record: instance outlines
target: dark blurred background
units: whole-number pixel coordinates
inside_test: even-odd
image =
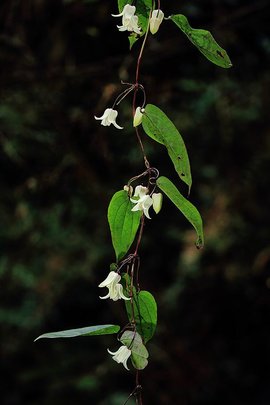
[[[33,344],[34,338],[45,332],[106,323],[126,324],[123,302],[115,303],[100,301],[98,285],[105,277],[114,258],[106,216],[108,204],[113,193],[122,188],[129,178],[143,171],[143,163],[131,123],[131,96],[119,106],[118,124],[125,126],[125,131],[102,127],[92,116],[101,115],[123,88],[119,80],[133,81],[140,42],[129,53],[127,34],[118,32],[116,24],[120,22],[109,15],[117,12],[116,1],[76,0],[2,0],[0,6],[0,188],[0,249],[1,306],[0,311],[1,351],[1,403],[5,405],[122,404],[134,387],[134,373],[113,362],[106,351],[107,347],[114,351],[118,346],[114,336],[41,341]],[[172,22],[164,22],[156,36],[150,37],[142,62],[141,79],[146,88],[148,101],[157,105],[167,113],[182,133],[188,149],[193,173],[193,186],[190,198],[204,218],[206,246],[198,252],[194,245],[196,233],[168,200],[160,213],[147,223],[141,250],[141,287],[153,293],[159,304],[159,324],[156,335],[149,345],[150,363],[142,375],[145,404],[214,405],[268,405],[270,401],[269,369],[270,351],[270,195],[269,191],[270,141],[269,107],[270,103],[270,5],[268,0],[225,0],[175,1],[161,2],[165,14],[184,13],[193,27],[209,29],[229,54],[234,66],[228,70],[217,67],[205,59]],[[164,148],[144,136],[144,140],[151,163],[175,182],[185,194],[186,190],[177,178]]]

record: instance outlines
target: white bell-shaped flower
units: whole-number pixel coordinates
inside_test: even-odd
[[[135,192],[133,198],[130,198],[130,201],[136,204],[132,209],[131,211],[143,211],[144,215],[149,219],[151,219],[149,215],[149,208],[153,205],[153,201],[152,199],[148,193],[149,192],[148,188],[140,185],[135,187]]]
[[[132,352],[131,351],[127,346],[123,345],[115,352],[113,352],[108,349],[107,348],[108,353],[112,355],[113,356],[112,359],[118,363],[122,363],[124,367],[128,370],[130,369],[127,366],[127,361],[131,355]]]
[[[164,13],[159,9],[155,10],[153,10],[151,15],[150,22],[150,31],[153,35],[154,34],[158,31],[160,26],[162,22],[164,17]]]
[[[105,280],[101,283],[99,285],[100,288],[107,287],[109,291],[108,290],[108,294],[102,297],[98,297],[101,299],[107,299],[107,298],[111,299],[114,301],[120,300],[118,299],[130,300],[130,298],[126,297],[123,292],[123,286],[119,283],[121,279],[121,276],[117,273],[113,271],[111,271]]]
[[[141,34],[141,29],[138,25],[138,16],[135,15],[136,9],[136,7],[128,4],[126,4],[123,9],[122,13],[115,15],[112,14],[113,17],[122,17],[122,26],[117,26],[120,32],[121,31],[127,31],[134,32],[138,34]]]
[[[133,193],[133,187],[130,185],[126,185],[122,188],[125,189],[123,190],[127,192],[130,197]]]
[[[160,193],[153,193],[152,196],[153,204],[153,208],[157,215],[159,213],[162,207],[163,195]]]
[[[107,108],[101,117],[93,117],[97,120],[101,120],[101,125],[106,126],[110,126],[112,123],[116,129],[123,129],[123,127],[121,127],[116,123],[116,119],[118,115],[118,112],[115,110],[111,108]]]

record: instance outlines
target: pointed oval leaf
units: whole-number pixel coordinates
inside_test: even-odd
[[[125,331],[121,337],[120,340],[123,344],[127,346],[131,351],[131,357],[132,363],[135,369],[141,370],[145,368],[147,366],[148,362],[149,353],[148,352],[142,341],[142,339],[139,333],[131,331]]]
[[[223,68],[228,68],[232,67],[231,61],[226,51],[222,48],[221,48],[212,35],[209,31],[202,29],[192,29],[186,17],[181,14],[176,15],[172,15],[170,18],[185,34],[188,38],[198,49],[205,57],[213,63]]]
[[[138,325],[138,329],[141,333],[144,339],[144,342],[147,343],[153,336],[155,332],[157,323],[157,305],[155,300],[153,296],[150,292],[146,291],[140,291],[137,297],[137,302],[135,302],[137,315],[135,318],[135,320]],[[125,302],[130,302],[129,300]]]
[[[135,321],[136,328],[139,333],[143,338],[144,342],[147,343],[153,336],[155,332],[157,323],[157,305],[155,300],[153,296],[150,292],[146,291],[141,291],[137,293],[135,288],[133,288],[133,309],[131,301],[125,301],[126,308],[129,320],[131,322]],[[124,286],[126,295],[129,295],[130,283],[128,275],[125,275],[123,278],[128,282]]]
[[[94,326],[86,327],[81,328],[65,330],[56,332],[52,332],[43,334],[36,338],[34,341],[36,341],[42,338],[68,338],[82,336],[83,336],[105,335],[118,333],[120,329],[120,326],[116,325],[98,325]]]
[[[197,248],[203,247],[204,242],[203,227],[202,220],[201,216],[196,207],[185,198],[168,178],[162,176],[157,179],[157,185],[168,197],[182,213],[193,226],[197,233],[198,237],[196,243]]]
[[[109,205],[108,210],[108,220],[110,228],[113,246],[115,251],[117,262],[126,254],[134,240],[137,231],[139,226],[141,215],[140,211],[134,212],[130,210],[133,208],[134,204],[132,204],[126,191],[122,190],[115,193],[112,198]]]
[[[137,41],[139,39],[136,33],[131,33],[133,34],[130,34],[128,38],[129,40],[129,49],[131,50],[133,46]]]
[[[164,145],[167,149],[169,155],[174,165],[176,171],[183,182],[187,184],[190,190],[192,184],[192,180],[189,159],[187,151],[182,137],[176,127],[163,111],[154,105],[150,104],[147,104],[142,122],[143,128],[147,135],[156,141]]]

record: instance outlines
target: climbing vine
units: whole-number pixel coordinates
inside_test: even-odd
[[[192,177],[188,153],[182,136],[168,116],[157,106],[147,102],[147,91],[140,76],[140,68],[149,36],[158,34],[161,25],[172,23],[184,33],[193,45],[211,62],[222,68],[230,68],[232,64],[225,50],[220,47],[208,30],[192,28],[184,15],[178,14],[165,17],[161,7],[160,1],[144,0],[129,1],[125,0],[118,0],[118,13],[111,16],[118,21],[118,31],[128,35],[130,52],[137,41],[142,41],[134,70],[134,80],[130,83],[122,83],[124,89],[105,110],[102,115],[93,117],[103,126],[113,126],[118,130],[125,130],[121,125],[121,117],[118,118],[118,106],[129,94],[133,94],[131,121],[142,158],[142,169],[140,173],[134,174],[127,180],[125,185],[119,185],[120,190],[113,195],[108,207],[108,219],[115,259],[109,267],[107,277],[98,285],[102,290],[107,287],[107,293],[99,299],[116,301],[123,300],[127,317],[126,325],[99,325],[44,334],[35,339],[116,334],[119,344],[115,351],[107,349],[113,360],[123,365],[128,372],[132,366],[135,370],[135,381],[134,388],[125,403],[134,396],[138,404],[143,404],[141,372],[148,364],[149,358],[147,343],[153,338],[157,324],[157,304],[151,292],[142,289],[140,246],[143,241],[145,222],[154,220],[155,215],[159,213],[162,207],[163,196],[167,197],[179,210],[194,228],[196,235],[195,244],[198,249],[204,245],[203,225],[201,216],[197,208],[188,200],[192,184]],[[173,184],[171,180],[160,174],[158,167],[153,167],[145,151],[143,140],[146,135],[166,148],[168,155],[179,178],[179,185]],[[181,183],[184,191],[179,190]],[[117,345],[112,342],[112,347]]]

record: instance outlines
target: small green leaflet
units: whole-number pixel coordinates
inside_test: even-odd
[[[137,41],[139,39],[136,33],[131,33],[133,34],[130,34],[128,38],[129,40],[130,50],[131,50],[133,46]]]
[[[112,198],[109,205],[108,210],[108,220],[111,232],[112,242],[115,251],[116,257],[117,262],[126,254],[133,242],[137,232],[140,222],[141,215],[141,211],[132,212],[131,210],[135,205],[130,201],[127,191],[122,190],[115,193]]]
[[[146,367],[148,363],[148,359],[149,355],[147,350],[142,341],[142,339],[140,335],[136,332],[130,331],[125,331],[121,337],[120,339],[121,343],[122,343],[128,347],[131,351],[131,360],[133,365],[135,369],[141,370],[145,368]]]
[[[118,333],[120,329],[120,326],[116,325],[99,325],[95,326],[85,327],[82,328],[65,330],[56,332],[52,332],[43,334],[36,338],[34,341],[36,341],[43,338],[68,338],[82,336],[83,336],[106,335]]]
[[[146,344],[153,336],[155,332],[157,323],[157,305],[155,300],[153,296],[150,292],[146,291],[141,291],[137,293],[135,288],[133,288],[133,297],[134,319],[136,326],[137,330],[142,337]],[[123,275],[124,283],[125,295],[129,297],[130,281],[129,275]],[[133,322],[133,312],[132,308],[131,301],[125,301],[126,308],[128,316],[130,322]]]
[[[142,122],[143,128],[147,135],[156,141],[164,145],[167,149],[168,153],[181,180],[188,185],[190,191],[192,180],[189,159],[183,139],[176,127],[163,111],[154,105],[150,104],[147,104]]]
[[[175,205],[182,213],[193,226],[197,233],[198,237],[196,243],[197,248],[203,247],[204,241],[203,228],[202,219],[200,214],[194,205],[191,203],[184,197],[181,194],[172,182],[167,178],[162,176],[157,179],[157,185],[167,196]]]
[[[232,67],[231,61],[226,51],[222,48],[217,43],[210,32],[206,30],[202,29],[195,29],[191,28],[187,19],[183,14],[179,14],[170,16],[170,19],[185,33],[188,38],[199,50],[205,57],[213,63],[223,68],[228,68]]]

